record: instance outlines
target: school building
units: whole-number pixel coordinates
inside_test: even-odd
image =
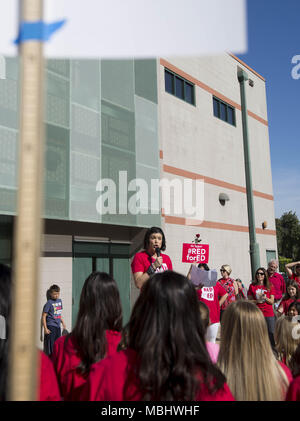
[[[46,291],[51,284],[59,284],[64,307],[63,315],[70,330],[76,318],[82,285],[88,274],[94,270],[110,272],[118,282],[122,299],[125,321],[129,316],[131,307],[139,293],[133,283],[130,267],[132,256],[141,249],[146,228],[159,225],[165,232],[167,244],[166,252],[171,258],[176,271],[186,274],[190,265],[181,261],[182,243],[191,243],[199,232],[203,243],[210,246],[209,267],[219,269],[223,263],[232,266],[232,276],[241,278],[247,286],[251,279],[248,212],[244,150],[245,125],[241,117],[246,115],[250,157],[249,166],[252,183],[254,229],[259,249],[260,265],[265,266],[277,253],[265,79],[234,56],[226,53],[218,56],[194,58],[161,58],[150,60],[47,60],[45,72],[45,134],[46,140],[45,171],[44,230],[39,293],[40,311],[46,299]],[[6,58],[6,79],[0,79],[0,261],[10,264],[13,258],[13,233],[18,185],[19,83],[18,58]],[[242,104],[241,85],[238,75],[243,69],[250,78],[245,85],[247,108]],[[158,195],[157,183],[164,179],[172,186],[162,198]],[[199,197],[195,192],[196,181],[201,181]]]

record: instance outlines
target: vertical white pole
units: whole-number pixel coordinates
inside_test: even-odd
[[[19,142],[19,177],[17,214],[14,237],[14,286],[12,308],[12,323],[10,333],[10,355],[8,396],[10,400],[18,401],[37,400],[37,393],[39,362],[36,345],[37,309],[39,265],[41,246],[42,222],[41,218],[43,191],[43,164],[44,158],[43,107],[43,42],[34,40],[20,43],[21,75],[20,133]],[[20,2],[21,8],[21,21],[26,22],[31,22],[43,20],[43,0],[23,0]]]

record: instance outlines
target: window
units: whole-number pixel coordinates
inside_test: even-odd
[[[165,68],[165,90],[169,93],[195,106],[194,84],[186,80],[180,76]]]
[[[175,91],[174,86],[174,75],[171,73],[167,71],[165,71],[165,89],[167,92],[172,94]]]
[[[80,241],[73,241],[72,282],[72,327],[75,325],[79,308],[80,297],[84,281],[89,275],[92,272],[98,271],[107,273],[114,278],[118,286],[123,312],[123,321],[125,325],[128,321],[130,316],[130,254],[130,248],[129,244],[108,243],[103,243]]]
[[[235,126],[236,125],[235,114],[235,108],[215,97],[213,97],[213,110],[214,116],[230,124]]]

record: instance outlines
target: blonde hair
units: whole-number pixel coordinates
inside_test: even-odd
[[[267,327],[265,319],[260,309],[252,303],[242,300],[230,304],[223,315],[222,321],[220,350],[218,358],[218,364],[221,370],[227,379],[227,383],[232,393],[237,401],[279,401],[284,400],[286,391],[288,386],[288,380],[286,374],[273,354],[268,335]]]
[[[280,360],[283,360],[285,357],[285,363],[289,368],[291,359],[297,348],[297,347],[300,342],[300,338],[296,337],[300,335],[295,336],[293,330],[295,327],[296,329],[300,326],[297,322],[293,322],[291,318],[284,315],[283,314],[276,322],[274,336],[276,347]]]
[[[225,264],[220,267],[225,270],[228,274],[229,275],[230,275],[232,271],[231,267],[227,264]]]

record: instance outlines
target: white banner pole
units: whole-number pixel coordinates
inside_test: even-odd
[[[38,363],[36,341],[38,284],[42,226],[41,210],[43,183],[44,142],[43,123],[43,74],[44,70],[43,59],[43,41],[37,40],[22,42],[21,38],[20,43],[21,71],[21,94],[19,152],[19,177],[17,215],[14,236],[14,286],[12,306],[12,324],[10,340],[9,393],[9,399],[15,401],[37,400]],[[26,22],[43,21],[43,0],[20,0],[21,10],[21,21]]]

